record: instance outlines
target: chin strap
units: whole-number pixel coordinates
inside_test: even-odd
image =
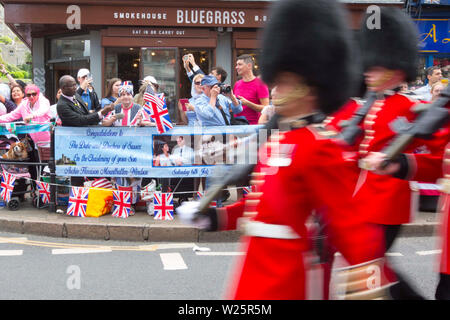
[[[277,99],[272,99],[272,101],[273,105],[277,107],[281,107],[291,102],[304,97],[310,92],[310,87],[307,86],[302,84],[297,87],[291,92],[284,97]]]

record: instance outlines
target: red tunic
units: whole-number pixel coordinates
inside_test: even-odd
[[[355,192],[356,200],[365,204],[364,214],[369,222],[388,225],[396,225],[410,222],[411,204],[411,189],[408,181],[397,179],[390,176],[383,176],[361,169],[359,180]],[[391,126],[392,121],[402,117],[411,122],[417,115],[411,108],[419,102],[401,94],[395,94],[383,100],[377,100],[369,110],[361,125],[364,133],[357,146],[349,148],[358,152],[356,157],[363,158],[370,152],[379,152],[389,144],[396,135]],[[341,120],[347,120],[359,106],[356,102],[350,102],[341,110],[336,113],[329,125],[335,127]],[[433,148],[430,143],[417,138],[408,148],[406,152],[413,152],[420,149],[428,152]]]
[[[344,160],[342,149],[318,129],[310,126],[271,136],[267,154],[259,153],[259,161],[254,170],[251,183],[256,186],[256,191],[248,195],[244,200],[219,210],[219,222],[222,230],[236,228],[238,217],[246,216],[254,221],[290,227],[299,237],[298,239],[285,239],[257,236],[244,236],[244,250],[246,254],[239,263],[234,275],[237,280],[228,297],[235,299],[307,299],[306,289],[309,279],[304,275],[309,268],[305,256],[310,248],[305,223],[313,211],[319,211],[324,214],[329,230],[329,240],[350,264],[356,264],[382,257],[384,252],[384,239],[380,228],[362,221],[357,204],[351,199],[357,177],[356,165]],[[279,141],[279,152],[274,152],[273,141]],[[277,154],[287,161],[273,161]]]
[[[440,238],[440,246],[442,250],[440,257],[440,268],[439,272],[445,274],[450,274],[450,187],[450,142],[447,146],[432,154],[407,154],[408,161],[410,170],[408,176],[409,179],[418,179],[425,182],[434,182],[439,178],[444,177],[441,184],[442,192],[439,202],[438,210],[441,214],[441,221],[439,230]],[[449,141],[450,135],[450,130],[447,128],[438,132],[436,142]]]

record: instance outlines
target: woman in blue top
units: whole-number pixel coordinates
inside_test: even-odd
[[[121,79],[117,78],[113,78],[109,80],[108,79],[105,99],[104,97],[101,101],[101,107],[104,108],[105,106],[115,102],[117,99],[119,95],[119,86],[120,88],[122,82]]]

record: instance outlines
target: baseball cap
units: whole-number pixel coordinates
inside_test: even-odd
[[[152,76],[147,76],[142,80],[145,82],[149,82],[154,84],[158,84],[157,80]]]
[[[215,76],[207,75],[206,76],[205,75],[201,81],[201,85],[204,85],[213,86],[219,83]]]
[[[83,77],[91,73],[90,72],[88,69],[84,68],[83,68],[79,70],[77,76],[78,77]]]

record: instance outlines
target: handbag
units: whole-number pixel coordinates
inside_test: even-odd
[[[217,100],[216,102],[216,107],[218,108],[222,115],[224,119],[226,125],[249,125],[249,122],[245,119],[239,118],[235,118],[233,113],[231,109],[229,109],[230,117],[230,121],[228,121],[228,120],[225,113]]]
[[[249,123],[247,119],[243,118],[235,118],[233,113],[230,109],[230,125],[249,125]]]

